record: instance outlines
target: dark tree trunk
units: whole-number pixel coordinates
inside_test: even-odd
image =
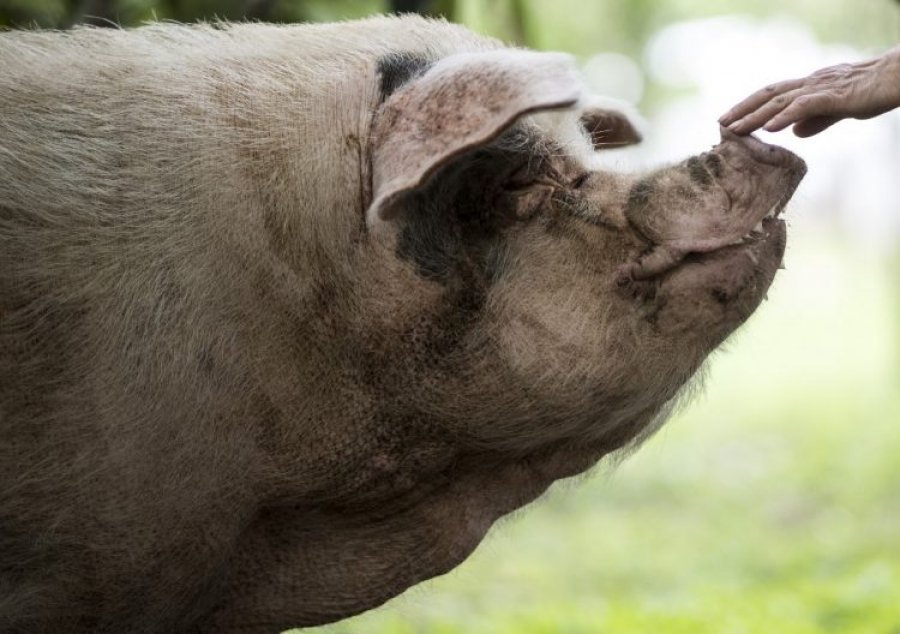
[[[244,17],[249,20],[256,20],[265,21],[270,19],[274,8],[278,0],[246,0],[244,12]]]
[[[396,13],[417,13],[430,16],[440,16],[452,18],[454,11],[454,0],[391,0],[389,4],[390,11]]]
[[[119,27],[119,21],[114,0],[79,0],[75,5],[64,24],[60,25],[63,28],[70,28],[77,24],[88,24],[101,27]]]
[[[391,0],[390,6],[391,11],[395,13],[425,13],[432,3],[431,0]]]

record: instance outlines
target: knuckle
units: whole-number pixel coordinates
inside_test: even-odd
[[[797,111],[807,114],[812,113],[826,113],[832,109],[839,100],[839,97],[834,93],[830,91],[823,91],[812,94],[800,96],[795,101],[792,107]]]
[[[816,105],[820,108],[830,108],[842,101],[843,96],[840,91],[832,90],[825,91],[817,95]]]

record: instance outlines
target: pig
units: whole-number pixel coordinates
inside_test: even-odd
[[[375,607],[420,581],[451,570],[470,554],[497,519],[537,498],[553,483],[635,447],[657,429],[708,355],[758,307],[782,260],[786,234],[781,212],[806,170],[801,159],[783,149],[723,131],[722,142],[703,154],[643,175],[605,168],[610,149],[640,141],[642,127],[627,110],[585,91],[570,56],[510,48],[453,24],[407,16],[326,25],[160,24],[129,30],[80,28],[70,32],[5,32],[0,39],[0,632],[265,633],[331,622]]]

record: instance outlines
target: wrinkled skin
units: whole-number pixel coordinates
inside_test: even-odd
[[[748,134],[762,128],[770,132],[777,132],[793,125],[793,132],[800,137],[808,137],[819,133],[845,118],[868,119],[900,107],[900,45],[873,59],[850,64],[840,64],[820,69],[805,77],[773,83],[753,93],[734,106],[720,118],[719,122],[737,134]]]
[[[709,353],[758,307],[783,257],[786,230],[778,214],[805,172],[804,164],[787,151],[724,132],[722,143],[701,156],[647,175],[624,175],[591,167],[591,154],[641,138],[628,117],[606,105],[588,106],[565,58],[509,51],[450,25],[405,18],[298,30],[250,25],[215,31],[164,26],[133,33],[79,33],[83,47],[99,42],[87,65],[90,91],[113,91],[120,107],[167,121],[148,136],[125,117],[112,145],[102,144],[116,120],[97,118],[93,92],[70,96],[30,66],[22,74],[41,83],[41,96],[82,107],[35,109],[25,79],[0,92],[12,149],[0,157],[0,630],[19,632],[265,632],[335,621],[378,605],[419,581],[450,570],[471,553],[497,519],[541,495],[554,481],[585,471],[606,455],[639,442],[654,431]],[[179,69],[160,86],[136,58],[118,78],[113,71],[139,38],[142,51],[163,38]],[[277,78],[296,71],[296,81],[266,84],[267,61],[278,61]],[[246,74],[240,75],[244,34],[253,47]],[[319,110],[335,113],[332,125],[302,119]],[[286,99],[279,90],[300,85],[312,94]],[[332,54],[334,40],[344,45],[355,66]],[[131,76],[142,85],[138,102],[126,88]],[[392,54],[394,39],[420,54]],[[290,49],[301,41],[308,64]],[[89,130],[67,137],[80,120]]]

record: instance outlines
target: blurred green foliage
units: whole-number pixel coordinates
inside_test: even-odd
[[[0,25],[16,27],[66,28],[79,23],[132,26],[151,20],[195,21],[217,19],[252,19],[277,22],[324,21],[355,18],[379,12],[419,12],[446,17],[508,40],[543,49],[562,49],[578,54],[593,53],[599,48],[637,55],[650,35],[664,25],[678,20],[721,14],[722,4],[711,0],[557,0],[550,2],[539,0],[0,0]],[[885,8],[891,5],[890,0],[792,0],[789,4],[781,0],[742,0],[728,4],[729,13],[741,12],[762,16],[784,13],[800,15],[825,39],[837,39],[858,45],[885,44],[900,38],[900,20],[884,22]]]
[[[640,62],[648,39],[664,26],[676,21],[721,15],[723,5],[712,0],[525,0],[0,0],[0,26],[19,28],[69,28],[80,23],[101,26],[135,26],[149,21],[254,20],[277,22],[319,22],[359,18],[376,13],[414,11],[462,23],[475,30],[514,43],[542,50],[563,50],[584,58],[601,50],[622,53]],[[876,52],[900,39],[900,12],[890,0],[788,0],[738,0],[728,4],[728,12],[767,17],[777,15],[805,22],[822,40],[842,42]],[[671,90],[649,81],[644,97],[643,107],[653,108],[672,96]]]
[[[110,26],[114,25],[131,26],[154,20],[172,20],[186,22],[217,19],[238,20],[246,19],[278,22],[323,21],[354,18],[393,9],[392,3],[384,0],[116,0],[0,0],[0,24],[17,27],[67,28],[79,23]],[[414,3],[416,9],[422,3]]]

